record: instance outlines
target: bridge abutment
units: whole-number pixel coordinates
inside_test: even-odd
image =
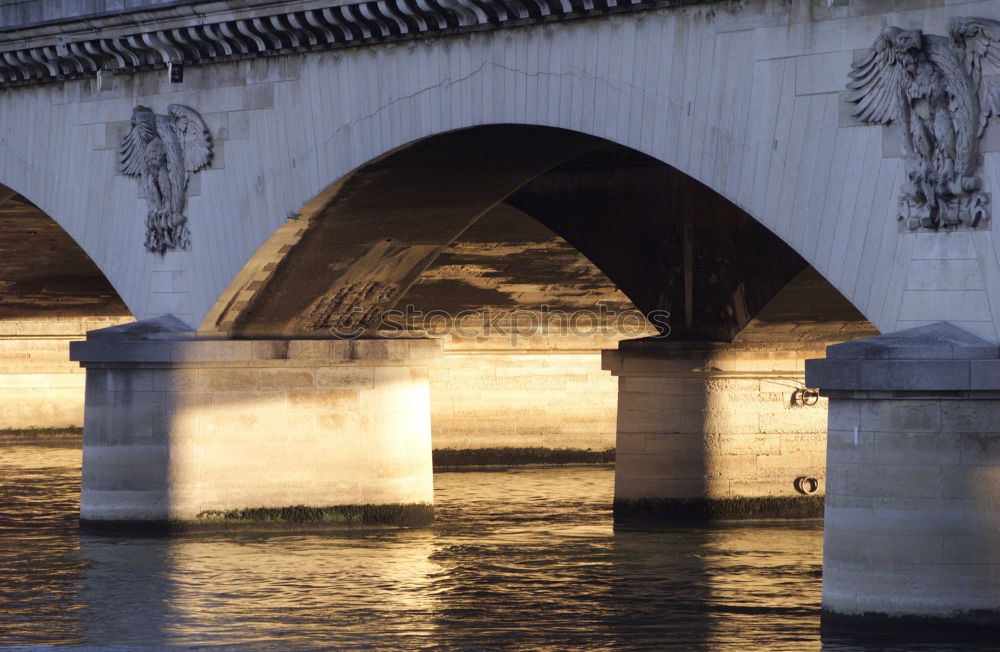
[[[87,369],[81,509],[81,521],[90,526],[174,528],[413,525],[429,523],[434,516],[427,362],[440,354],[440,343],[433,340],[209,340],[193,338],[180,323],[167,317],[89,333],[87,341],[72,344],[72,356]]]
[[[809,361],[807,379],[829,398],[829,418],[822,604],[826,623],[858,621],[865,625],[901,619],[941,619],[978,624],[1000,625],[1000,416],[1000,361],[997,347],[945,322],[829,347],[826,359]]]
[[[812,394],[802,392],[805,351],[720,343],[689,343],[647,339],[621,341],[618,350],[604,351],[603,367],[619,377],[615,499],[615,520],[681,520],[713,518],[821,517],[824,472],[825,404]]]

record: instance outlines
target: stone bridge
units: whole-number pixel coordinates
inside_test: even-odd
[[[910,529],[918,498],[936,517],[952,507],[971,516],[970,539],[992,521],[1000,479],[992,424],[1000,278],[989,200],[1000,183],[1000,131],[990,89],[1000,61],[992,23],[948,22],[957,17],[1000,18],[998,2],[823,0],[687,2],[592,0],[161,1],[56,3],[28,0],[0,6],[0,248],[0,302],[9,428],[78,426],[83,402],[82,377],[65,366],[67,342],[91,333],[71,353],[87,371],[82,518],[89,523],[214,524],[281,519],[426,521],[432,511],[431,447],[438,449],[617,449],[616,517],[807,516],[827,511],[829,609],[835,612],[939,615],[1000,610],[997,587],[982,582],[943,608],[936,590],[910,601],[853,579],[866,564],[914,561],[954,568],[942,530],[920,530],[912,557],[881,559],[883,507]],[[917,329],[842,350],[804,375],[804,361],[847,339]],[[898,78],[931,69],[930,90],[914,91]],[[956,496],[943,487],[941,463],[962,471]],[[1000,560],[985,552],[960,561],[991,573]],[[945,423],[954,412],[980,415],[975,427]],[[830,483],[826,482],[827,401],[830,397]],[[928,482],[874,482],[918,474]],[[876,369],[870,358],[908,362]]]

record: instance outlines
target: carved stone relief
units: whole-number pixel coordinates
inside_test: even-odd
[[[1000,72],[1000,22],[983,18],[963,17],[950,20],[947,37],[894,27],[885,28],[865,55],[851,66],[848,101],[856,105],[851,114],[864,124],[896,125],[905,159],[907,179],[899,199],[898,218],[911,230],[944,230],[961,226],[982,227],[989,219],[989,195],[982,190],[980,142],[990,116],[1000,114],[1000,90],[993,75]]]
[[[184,210],[188,183],[190,175],[208,166],[211,162],[213,150],[212,136],[198,111],[184,105],[169,104],[166,115],[158,115],[145,106],[136,106],[133,110],[130,129],[121,141],[119,163],[121,172],[128,176],[138,176],[143,184],[148,207],[145,246],[151,252],[163,254],[167,251],[189,249],[190,235]]]
[[[307,328],[311,330],[327,329],[339,337],[355,337],[370,328],[376,327],[385,303],[397,293],[399,287],[394,283],[384,283],[380,281],[364,281],[337,288],[321,299],[307,317]]]

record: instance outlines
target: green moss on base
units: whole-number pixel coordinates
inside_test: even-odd
[[[35,443],[60,442],[82,442],[83,428],[40,428],[18,429],[0,429],[0,442]]]
[[[838,643],[846,646],[860,648],[869,646],[873,636],[878,636],[884,647],[919,645],[923,647],[938,644],[944,649],[957,644],[972,645],[989,643],[985,647],[993,648],[1000,632],[1000,611],[990,611],[982,610],[961,612],[949,617],[903,616],[894,616],[881,613],[866,613],[862,615],[842,615],[823,609],[821,613],[821,632],[825,643]]]
[[[428,524],[433,521],[433,506],[422,504],[390,504],[386,505],[352,505],[325,507],[294,506],[282,508],[252,508],[228,511],[218,511],[208,510],[197,514],[197,522],[254,523],[308,523],[341,524],[386,524],[407,526]]]
[[[431,525],[434,519],[434,505],[422,504],[390,504],[386,505],[352,505],[321,507],[295,506],[280,508],[249,508],[229,511],[209,510],[200,513],[192,520],[156,521],[125,521],[81,520],[81,528],[88,531],[118,534],[167,534],[189,532],[207,532],[233,530],[280,530],[284,531],[330,529],[351,529],[397,527],[423,527]]]
[[[616,523],[639,522],[666,522],[722,520],[822,518],[824,504],[822,496],[801,496],[797,497],[764,497],[717,499],[670,499],[656,498],[634,499],[614,499],[614,517]]]
[[[615,459],[615,449],[600,450],[560,448],[556,449],[537,447],[505,447],[501,448],[457,449],[434,449],[433,454],[433,465],[436,470],[460,467],[507,466],[538,464],[600,464],[613,463]]]

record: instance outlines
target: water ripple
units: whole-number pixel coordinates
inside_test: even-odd
[[[613,469],[588,467],[436,475],[437,522],[425,530],[303,535],[235,534],[165,538],[118,538],[79,534],[77,525],[80,449],[71,446],[0,445],[0,645],[141,646],[232,646],[239,649],[367,649],[654,650],[666,648],[807,650],[820,648],[819,618],[822,530],[818,523],[613,530],[611,519]],[[828,649],[857,649],[867,642],[827,640]],[[873,649],[887,646],[883,640],[871,642]]]

